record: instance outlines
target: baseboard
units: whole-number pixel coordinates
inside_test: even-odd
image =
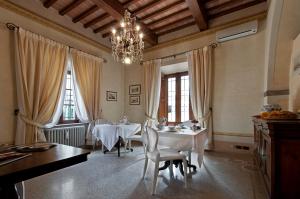
[[[214,151],[223,152],[241,153],[247,153],[245,154],[253,153],[254,148],[254,144],[253,143],[237,142],[219,141],[217,140],[215,141],[214,142]]]
[[[212,134],[217,135],[222,135],[229,136],[244,137],[253,137],[253,132],[252,134],[248,133],[244,133],[230,132],[215,132]]]

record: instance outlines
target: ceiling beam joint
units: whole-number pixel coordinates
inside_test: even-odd
[[[48,8],[52,6],[57,0],[48,0],[43,3],[44,7]]]
[[[103,9],[113,17],[114,19],[119,21],[122,20],[126,9],[123,6],[118,0],[91,0],[92,2]],[[158,44],[157,43],[157,35],[154,33],[146,26],[142,23],[139,23],[139,24],[141,27],[141,29],[145,35],[145,40],[149,41],[152,45]],[[136,21],[138,22],[138,20]]]
[[[206,30],[208,27],[208,18],[207,18],[205,9],[204,5],[203,0],[185,0],[185,1],[189,8],[194,18],[197,25],[200,30]]]

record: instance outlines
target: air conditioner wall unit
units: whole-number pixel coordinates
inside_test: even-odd
[[[243,37],[257,33],[258,25],[258,24],[257,20],[249,22],[243,24],[225,29],[221,30],[216,32],[216,41],[219,42],[223,42],[239,38]]]

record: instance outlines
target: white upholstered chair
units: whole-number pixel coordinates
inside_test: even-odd
[[[154,174],[152,189],[151,193],[155,195],[156,188],[157,178],[159,170],[159,162],[162,161],[170,161],[171,163],[169,167],[171,173],[173,173],[172,168],[173,170],[173,165],[172,161],[175,160],[181,160],[183,161],[184,173],[184,177],[185,187],[187,187],[187,166],[186,157],[184,154],[180,154],[178,151],[169,149],[159,149],[157,148],[158,140],[159,136],[157,131],[150,127],[146,127],[145,136],[147,137],[146,148],[145,158],[145,162],[143,174],[144,179],[148,164],[148,160],[150,160],[154,162],[155,163]]]

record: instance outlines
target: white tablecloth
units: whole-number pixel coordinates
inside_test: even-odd
[[[94,129],[93,129],[92,133],[96,140],[101,140],[102,144],[110,151],[118,141],[120,135],[125,141],[126,139],[126,138],[130,136],[135,134],[141,130],[141,124],[133,123],[129,123],[131,124],[105,124],[95,125]]]
[[[139,132],[140,130],[141,132],[141,124],[135,123],[132,123],[128,124],[119,124],[117,125],[118,129],[118,133],[120,137],[122,137],[125,141],[126,139],[126,138],[135,134]]]
[[[191,150],[197,154],[197,160],[200,168],[201,166],[203,161],[204,149],[207,139],[207,133],[206,129],[203,129],[195,132],[191,130],[186,129],[182,129],[182,130],[175,132],[162,131],[158,131],[159,133],[159,137],[158,146],[161,147],[167,147],[178,150],[183,151],[187,151]]]

